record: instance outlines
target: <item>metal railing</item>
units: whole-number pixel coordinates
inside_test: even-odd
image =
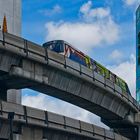
[[[0,109],[1,113],[0,118],[2,120],[8,120],[7,116],[9,115],[9,120],[11,131],[11,138],[12,140],[13,128],[14,124],[20,124],[22,125],[18,125],[17,128],[23,125],[27,125],[28,127],[33,126],[41,128],[42,130],[47,128],[52,129],[55,131],[57,130],[66,132],[74,134],[79,135],[85,136],[91,138],[105,139],[116,140],[125,140],[123,139],[130,140],[110,130],[105,129],[95,125],[89,123],[74,119],[64,116],[53,113],[46,111],[40,110],[33,108],[24,106],[17,104],[9,103],[2,101],[0,101]],[[20,129],[16,129],[17,133],[18,134],[22,135],[22,131]],[[17,108],[21,108],[19,109],[17,111]],[[10,112],[11,112],[10,115],[9,112]]]

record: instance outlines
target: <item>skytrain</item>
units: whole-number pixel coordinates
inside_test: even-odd
[[[60,54],[72,60],[73,61],[74,61],[89,68],[90,69],[91,69],[101,75],[107,79],[108,79],[117,85],[122,88],[123,93],[130,94],[130,92],[127,84],[124,80],[119,77],[103,66],[96,61],[91,58],[87,55],[77,49],[70,44],[65,41],[61,40],[52,40],[54,41],[50,41],[43,44],[43,47]]]

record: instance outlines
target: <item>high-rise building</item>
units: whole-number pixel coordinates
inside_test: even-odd
[[[6,16],[7,20],[7,22],[8,32],[16,35],[21,35],[21,0],[0,0],[0,25],[2,26],[4,14]]]
[[[21,35],[21,0],[0,0],[0,21],[1,31],[2,29],[3,19],[5,15],[7,21],[7,25],[8,33],[9,33],[19,36]],[[19,90],[16,90],[12,89],[14,90],[9,90],[7,96],[7,100],[11,102],[20,103],[21,103],[21,94]]]
[[[136,97],[138,102],[140,103],[140,6],[139,6],[136,12]]]

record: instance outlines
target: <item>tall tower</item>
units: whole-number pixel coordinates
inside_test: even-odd
[[[3,20],[4,16],[5,16],[7,21],[7,25],[8,33],[9,33],[19,36],[21,35],[21,0],[0,0],[0,25],[2,28]],[[16,90],[12,89],[14,90],[9,90],[7,94],[7,100],[11,102],[19,103],[20,105],[21,101],[21,95],[20,91]]]
[[[140,103],[140,6],[139,6],[136,12],[136,98],[139,103]]]

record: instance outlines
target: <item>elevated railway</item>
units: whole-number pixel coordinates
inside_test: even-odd
[[[136,100],[130,95],[123,92],[121,88],[114,83],[104,77],[100,75],[96,72],[85,67],[61,55],[56,53],[49,50],[45,51],[43,47],[32,42],[26,40],[22,38],[9,34],[0,32],[0,91],[1,97],[5,98],[6,92],[9,89],[15,89],[30,88],[45,94],[53,96],[73,104],[83,108],[91,112],[96,114],[101,117],[104,122],[114,129],[114,126],[119,133],[120,128],[121,126],[121,130],[125,128],[125,130],[131,128],[131,132],[134,132],[132,137],[130,132],[127,136],[133,138],[136,134],[135,135],[136,126],[134,122],[135,114],[139,112],[140,107]],[[126,136],[125,132],[120,131],[120,132]]]

